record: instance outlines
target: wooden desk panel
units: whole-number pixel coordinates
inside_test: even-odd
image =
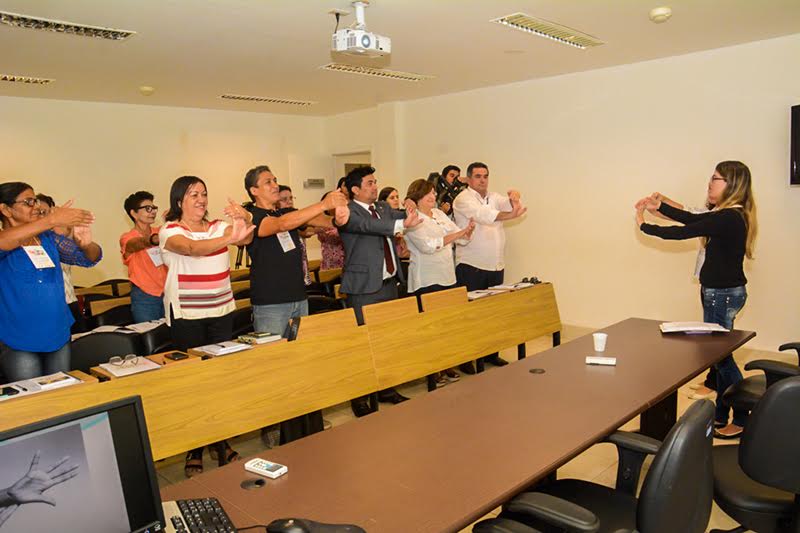
[[[101,383],[52,391],[43,398],[32,397],[0,409],[0,430],[137,394],[142,396],[154,456],[156,460],[333,405],[377,390],[366,330],[356,329],[342,334],[316,337],[309,339],[258,346],[249,351],[187,365],[169,365],[159,370]]]
[[[657,321],[630,319],[602,330],[609,334],[608,352],[618,357],[618,367],[585,366],[584,357],[593,352],[590,335],[458,384],[289,444],[259,455],[288,466],[289,473],[257,491],[245,491],[238,485],[249,476],[238,463],[193,478],[196,495],[219,495],[263,524],[280,517],[296,516],[325,521],[355,523],[373,532],[392,533],[458,531],[562,465],[753,337],[755,333],[737,330],[721,336],[662,336]],[[544,368],[545,374],[531,374],[531,368]],[[499,451],[498,442],[515,444]],[[461,465],[451,469],[442,465]]]
[[[494,352],[521,344],[540,336],[560,331],[561,325],[552,284],[542,284],[527,289],[486,297],[463,305],[447,306],[399,319],[387,320],[376,325],[366,319],[380,389],[392,387],[460,364]]]

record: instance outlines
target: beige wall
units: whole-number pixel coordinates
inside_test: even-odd
[[[51,194],[59,203],[74,197],[76,205],[94,210],[98,221],[94,227],[95,239],[104,248],[104,259],[93,270],[74,269],[74,283],[83,285],[114,277],[126,277],[127,273],[119,258],[118,236],[132,226],[121,205],[128,194],[141,189],[152,191],[162,211],[168,206],[168,193],[173,180],[182,175],[198,175],[206,181],[210,192],[210,214],[219,218],[228,196],[239,202],[246,199],[243,184],[244,173],[255,164],[268,163],[282,182],[291,182],[292,172],[298,176],[293,186],[302,195],[302,178],[327,176],[329,158],[323,156],[323,118],[173,108],[0,97],[0,145],[3,155],[0,159],[0,181],[20,180],[30,183],[36,191]]]
[[[632,204],[641,196],[657,190],[692,205],[702,204],[707,179],[719,159],[743,159],[753,169],[761,232],[755,261],[747,263],[750,298],[737,326],[758,331],[755,347],[774,349],[779,342],[800,338],[800,280],[796,269],[800,261],[799,189],[788,186],[789,107],[800,102],[800,70],[792,68],[800,54],[800,34],[795,36],[661,60],[402,103],[383,104],[373,109],[321,118],[0,97],[0,179],[25,181],[63,201],[72,197],[98,214],[97,237],[107,256],[95,271],[78,271],[76,281],[83,284],[125,274],[116,251],[118,235],[130,226],[120,206],[125,196],[138,188],[152,189],[162,207],[172,179],[183,174],[198,174],[210,184],[212,214],[219,214],[227,196],[243,199],[242,174],[255,163],[269,163],[281,181],[290,182],[301,206],[318,199],[318,190],[302,190],[302,179],[320,176],[332,181],[333,154],[370,151],[381,185],[394,185],[403,191],[409,182],[451,162],[465,166],[476,158],[490,164],[493,189],[519,188],[531,210],[525,219],[508,225],[507,279],[534,274],[555,283],[564,322],[598,328],[632,315],[673,320],[701,318],[697,284],[691,279],[696,243],[666,242],[642,236],[634,226]]]
[[[751,345],[774,350],[779,343],[800,338],[800,188],[788,186],[789,107],[800,103],[800,70],[794,67],[800,54],[800,35],[673,58],[396,104],[391,112],[358,112],[331,118],[326,125],[330,143],[356,137],[365,131],[385,131],[384,119],[392,122],[402,143],[372,145],[381,182],[404,188],[412,180],[454,162],[465,170],[468,162],[479,159],[490,165],[493,189],[519,188],[530,210],[525,219],[508,225],[507,279],[514,280],[532,274],[555,283],[564,322],[598,328],[629,316],[676,320],[700,319],[699,286],[691,279],[697,243],[662,241],[641,235],[634,224],[632,204],[640,197],[658,190],[690,205],[702,205],[708,178],[719,160],[740,158],[753,171],[761,232],[754,261],[747,263],[750,298],[736,325],[759,332]],[[379,163],[381,152],[391,152],[390,166],[384,170]]]

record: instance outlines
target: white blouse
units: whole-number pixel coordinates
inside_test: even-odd
[[[434,208],[430,217],[419,211],[419,215],[422,222],[404,235],[410,254],[410,262],[408,278],[408,293],[432,285],[450,286],[456,284],[455,267],[453,252],[453,243],[444,245],[444,236],[461,230],[445,213],[438,209]],[[469,244],[469,239],[462,238],[454,242],[460,245]]]

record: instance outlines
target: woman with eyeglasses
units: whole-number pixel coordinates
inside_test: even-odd
[[[71,208],[71,201],[61,207],[53,209],[45,216],[41,216],[39,200],[30,185],[20,182],[0,183],[0,212],[3,228],[0,234],[0,338],[3,348],[1,360],[3,371],[10,382],[70,370],[70,328],[74,320],[65,300],[63,275],[59,263],[90,267],[101,260],[102,250],[92,239],[90,225],[95,221],[92,213],[82,209]],[[54,229],[60,227],[73,227],[73,238],[57,234]]]
[[[127,198],[124,203],[124,210],[134,223],[133,229],[121,235],[119,243],[123,262],[127,267],[131,284],[131,310],[134,321],[138,323],[156,320],[164,317],[163,293],[168,269],[164,264],[159,246],[159,227],[153,225],[156,219],[158,208],[153,202],[154,198],[152,194],[146,191],[138,191]]]
[[[233,313],[235,306],[230,281],[230,260],[228,246],[243,245],[255,228],[242,217],[233,213],[231,225],[221,220],[208,220],[208,193],[205,183],[198,176],[184,176],[175,180],[170,190],[170,205],[159,233],[159,243],[164,263],[168,268],[164,291],[165,315],[170,326],[173,344],[181,351],[209,344],[230,341],[233,335]],[[185,476],[190,477],[203,471],[203,447],[188,452],[185,462]],[[225,442],[225,454],[228,462],[239,460],[239,455]]]
[[[665,239],[680,240],[702,237],[705,245],[705,259],[699,274],[701,287],[704,321],[718,324],[732,330],[735,317],[745,304],[747,298],[746,279],[743,268],[744,258],[752,259],[757,229],[756,208],[751,185],[751,174],[749,168],[739,161],[723,161],[717,165],[708,185],[708,201],[715,207],[707,213],[695,214],[676,208],[654,195],[641,199],[636,205],[636,221],[642,232]],[[734,410],[733,419],[729,424],[729,408],[722,403],[722,395],[728,387],[742,380],[742,375],[731,354],[715,365],[717,394],[715,422],[717,438],[730,439],[740,437],[747,417],[747,411]],[[659,213],[683,226],[661,226],[644,223],[644,210]]]

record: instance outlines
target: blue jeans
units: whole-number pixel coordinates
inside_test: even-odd
[[[71,350],[69,341],[58,350],[51,352],[31,352],[13,349],[6,347],[0,358],[4,374],[9,382],[32,378],[55,373],[61,371],[65,372],[70,370]]]
[[[259,333],[264,332],[279,334],[285,338],[289,319],[308,315],[308,300],[303,300],[294,302],[266,305],[253,305],[254,330]]]
[[[715,323],[732,330],[735,317],[745,304],[748,295],[744,286],[730,288],[718,289],[702,287],[702,299],[705,322]],[[717,370],[716,387],[717,395],[715,421],[720,424],[727,424],[730,408],[723,404],[722,397],[727,388],[743,379],[742,375],[731,353],[713,367]],[[733,423],[742,428],[745,424],[748,414],[746,410],[734,410],[733,417]]]
[[[133,317],[135,323],[147,322],[165,317],[164,306],[162,297],[153,296],[143,291],[135,285],[131,283],[131,291],[130,295],[131,301],[131,310]]]

